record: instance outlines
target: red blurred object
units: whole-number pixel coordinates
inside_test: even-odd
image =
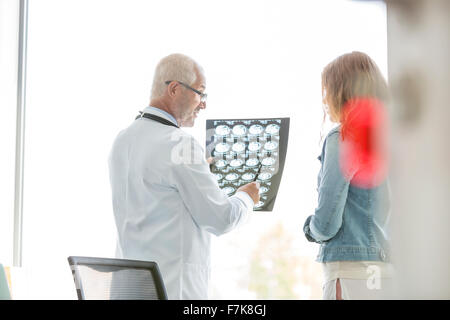
[[[388,134],[387,115],[384,105],[380,100],[372,98],[355,98],[348,101],[345,105],[342,111],[340,143],[340,167],[345,178],[349,180],[352,185],[362,188],[372,188],[378,186],[386,179],[388,171]]]

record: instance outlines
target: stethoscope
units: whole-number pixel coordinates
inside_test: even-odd
[[[140,115],[139,115],[134,119],[136,120],[140,118],[145,118],[158,122],[162,124],[179,128],[177,125],[166,119],[149,113],[144,113],[141,111],[139,111]]]

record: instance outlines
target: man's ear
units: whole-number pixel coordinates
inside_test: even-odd
[[[176,81],[172,81],[167,87],[168,96],[173,97],[176,95],[177,90],[179,90],[179,87],[177,82]]]

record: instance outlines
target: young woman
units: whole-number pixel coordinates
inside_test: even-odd
[[[382,299],[389,298],[392,290],[392,268],[389,262],[389,248],[386,225],[389,214],[389,197],[387,181],[386,122],[384,107],[388,94],[387,85],[377,66],[366,53],[352,52],[339,57],[327,65],[322,72],[322,90],[325,109],[332,121],[339,124],[326,135],[319,161],[322,165],[318,177],[318,205],[314,214],[307,218],[303,229],[307,240],[321,244],[317,260],[322,263],[324,274],[323,299]]]

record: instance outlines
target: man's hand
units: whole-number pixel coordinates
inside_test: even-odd
[[[245,192],[251,197],[254,202],[254,204],[257,204],[260,199],[259,190],[260,184],[257,182],[253,182],[249,183],[240,187],[237,191],[241,191]]]

